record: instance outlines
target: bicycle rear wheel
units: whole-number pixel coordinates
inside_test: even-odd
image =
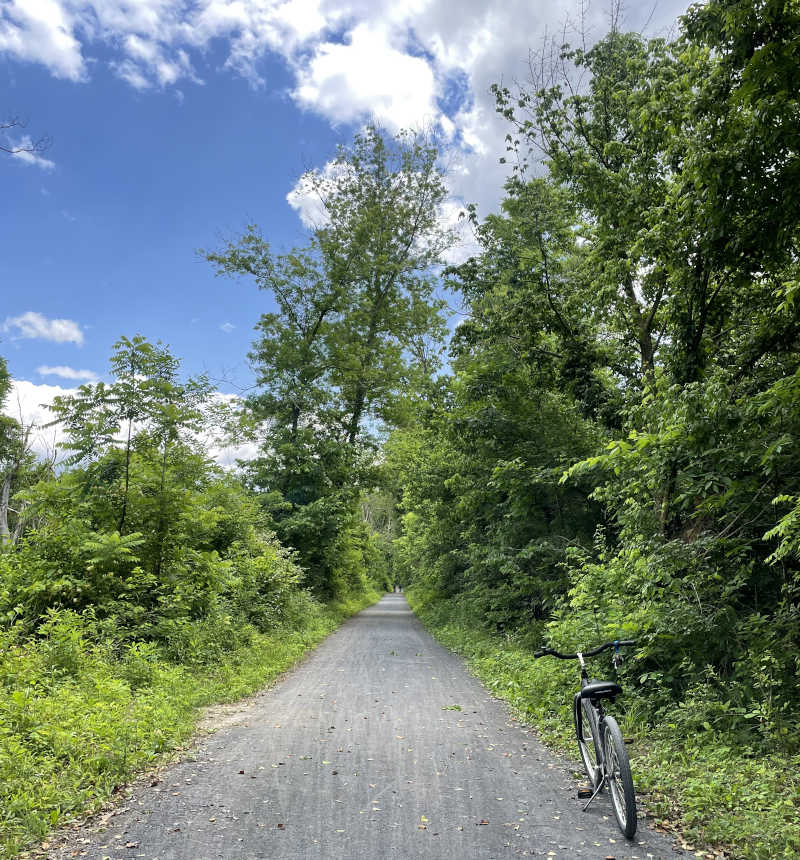
[[[613,717],[607,716],[604,722],[604,755],[606,772],[612,804],[619,828],[627,839],[632,839],[637,829],[636,805],[633,781],[627,752],[619,726]]]
[[[601,773],[598,763],[598,752],[600,745],[597,711],[587,700],[576,697],[574,708],[574,716],[579,749],[584,768],[593,790],[597,788],[601,777]]]

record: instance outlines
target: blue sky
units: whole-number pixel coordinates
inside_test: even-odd
[[[16,377],[42,382],[39,366],[64,366],[104,373],[112,344],[119,335],[139,333],[168,342],[190,371],[206,370],[218,378],[226,374],[246,385],[249,375],[244,361],[255,321],[270,299],[250,284],[217,278],[197,250],[217,247],[225,237],[237,236],[251,220],[258,223],[277,248],[302,241],[302,225],[285,197],[305,167],[325,162],[336,140],[346,133],[310,112],[297,110],[283,93],[290,82],[283,61],[267,59],[260,65],[271,86],[254,89],[248,81],[230,74],[210,74],[203,86],[191,85],[180,96],[173,90],[137,91],[101,66],[87,85],[52,78],[42,67],[5,62],[3,70],[10,83],[6,100],[11,110],[28,116],[28,132],[50,134],[53,142],[43,156],[56,165],[45,169],[10,158],[0,159],[0,175],[8,202],[0,235],[0,276],[3,320],[33,311],[49,319],[73,319],[83,333],[83,344],[26,337],[13,323],[3,334],[0,349]]]
[[[269,298],[249,283],[219,279],[197,251],[216,247],[254,221],[277,250],[304,241],[300,214],[286,200],[304,169],[321,167],[367,118],[375,118],[391,131],[410,125],[436,127],[445,142],[453,213],[470,200],[485,214],[499,202],[505,169],[498,164],[507,128],[495,112],[489,88],[493,82],[525,78],[528,50],[576,14],[575,1],[410,0],[402,5],[385,0],[0,0],[0,118],[15,115],[28,119],[28,128],[8,130],[0,144],[22,143],[24,134],[51,136],[51,146],[37,158],[0,157],[0,174],[5,204],[0,215],[0,352],[7,360],[21,398],[29,404],[46,402],[59,387],[74,387],[78,375],[104,377],[113,341],[137,333],[168,343],[188,373],[208,372],[224,391],[236,392],[252,383],[246,359],[258,315],[269,309]],[[659,35],[672,26],[685,0],[661,0],[651,16],[652,2],[628,2],[626,25]],[[585,18],[590,37],[605,32],[608,5],[597,3]]]

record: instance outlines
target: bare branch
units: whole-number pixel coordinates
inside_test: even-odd
[[[48,149],[52,143],[52,139],[48,136],[42,136],[35,140],[26,137],[22,142],[11,143],[6,133],[6,142],[0,141],[0,150],[12,155],[20,153],[40,154]],[[24,130],[27,126],[27,122],[16,116],[11,116],[0,121],[0,132],[7,132],[13,129]]]

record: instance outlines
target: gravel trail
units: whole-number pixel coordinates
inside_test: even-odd
[[[485,860],[523,856],[567,858],[669,858],[685,856],[665,837],[648,830],[642,821],[636,842],[627,843],[617,829],[607,797],[599,798],[585,814],[576,796],[576,763],[557,759],[466,671],[462,660],[436,643],[413,616],[403,595],[389,595],[345,624],[281,682],[229,713],[216,732],[201,737],[191,759],[165,769],[157,785],[138,784],[123,808],[99,824],[88,824],[50,854],[53,860],[72,857],[178,860],[273,858],[277,860],[382,860],[386,858],[445,860]]]

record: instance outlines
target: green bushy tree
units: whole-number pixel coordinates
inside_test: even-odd
[[[443,303],[434,296],[433,268],[453,236],[439,225],[439,208],[446,194],[436,150],[422,136],[403,132],[393,137],[370,125],[347,147],[342,147],[326,170],[304,174],[298,186],[319,204],[319,219],[305,247],[275,256],[256,228],[218,253],[207,255],[221,274],[250,276],[273,297],[277,310],[262,315],[251,359],[261,389],[248,403],[263,430],[261,455],[246,467],[248,483],[259,491],[280,539],[297,550],[314,590],[329,595],[364,578],[344,574],[343,559],[363,567],[359,502],[361,491],[373,487],[375,439],[381,424],[392,425],[405,420],[420,384],[431,373],[431,353],[424,345],[436,344],[444,336]]]

